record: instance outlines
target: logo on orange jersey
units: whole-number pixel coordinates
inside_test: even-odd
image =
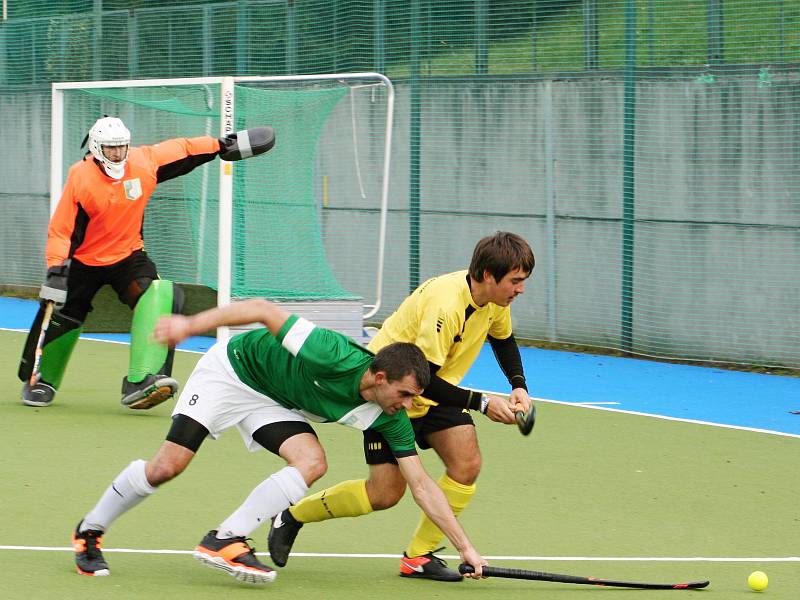
[[[130,201],[134,201],[142,196],[142,189],[141,182],[139,178],[135,178],[133,179],[124,181],[125,198]]]

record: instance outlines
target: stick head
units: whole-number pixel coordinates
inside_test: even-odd
[[[526,436],[530,434],[535,424],[536,416],[536,410],[535,406],[532,402],[530,410],[527,414],[521,411],[516,412],[515,414],[517,425],[521,433]]]

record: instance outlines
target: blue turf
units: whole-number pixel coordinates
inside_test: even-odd
[[[522,355],[531,395],[540,398],[574,404],[595,403],[615,409],[800,435],[800,415],[790,411],[800,411],[800,378],[749,373],[634,359],[529,348],[522,348]],[[486,390],[507,391],[508,386],[487,345],[462,383],[466,386]],[[0,329],[27,330],[36,312],[37,302],[10,298],[0,298]],[[180,344],[178,349],[203,352],[209,348],[215,339],[204,337],[193,337]],[[82,337],[128,342],[128,334],[86,334]]]
[[[30,327],[36,313],[38,305],[37,301],[0,297],[0,329],[22,330],[27,331]],[[190,351],[205,352],[215,342],[214,338],[197,336],[190,338],[178,345],[178,349]],[[84,333],[81,338],[103,340],[129,343],[130,339],[129,334],[115,333],[111,334],[99,333]]]
[[[694,366],[670,364],[653,361],[529,348],[523,348],[522,352],[529,390],[532,396],[569,403],[595,403],[615,409],[737,426],[761,429],[800,435],[800,416],[791,412],[800,410],[800,378],[742,372]],[[485,348],[463,382],[464,386],[504,391],[508,386],[489,349]]]

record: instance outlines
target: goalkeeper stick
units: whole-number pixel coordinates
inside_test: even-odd
[[[50,322],[54,306],[54,302],[50,300],[45,303],[45,307],[34,355],[34,361],[31,374],[28,384],[32,386],[39,382],[40,376],[39,371],[45,336]]]
[[[484,577],[495,577],[543,581],[613,587],[617,587],[641,589],[698,589],[707,587],[711,583],[707,580],[683,583],[648,583],[610,580],[591,577],[584,577],[517,569],[483,566],[482,570]],[[466,564],[461,564],[458,571],[463,574],[474,573],[473,566]]]

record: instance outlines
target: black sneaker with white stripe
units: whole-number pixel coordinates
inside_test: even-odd
[[[288,560],[291,549],[299,532],[303,525],[293,517],[288,509],[286,509],[274,517],[268,536],[268,547],[271,558],[275,565],[279,567],[285,566]]]

